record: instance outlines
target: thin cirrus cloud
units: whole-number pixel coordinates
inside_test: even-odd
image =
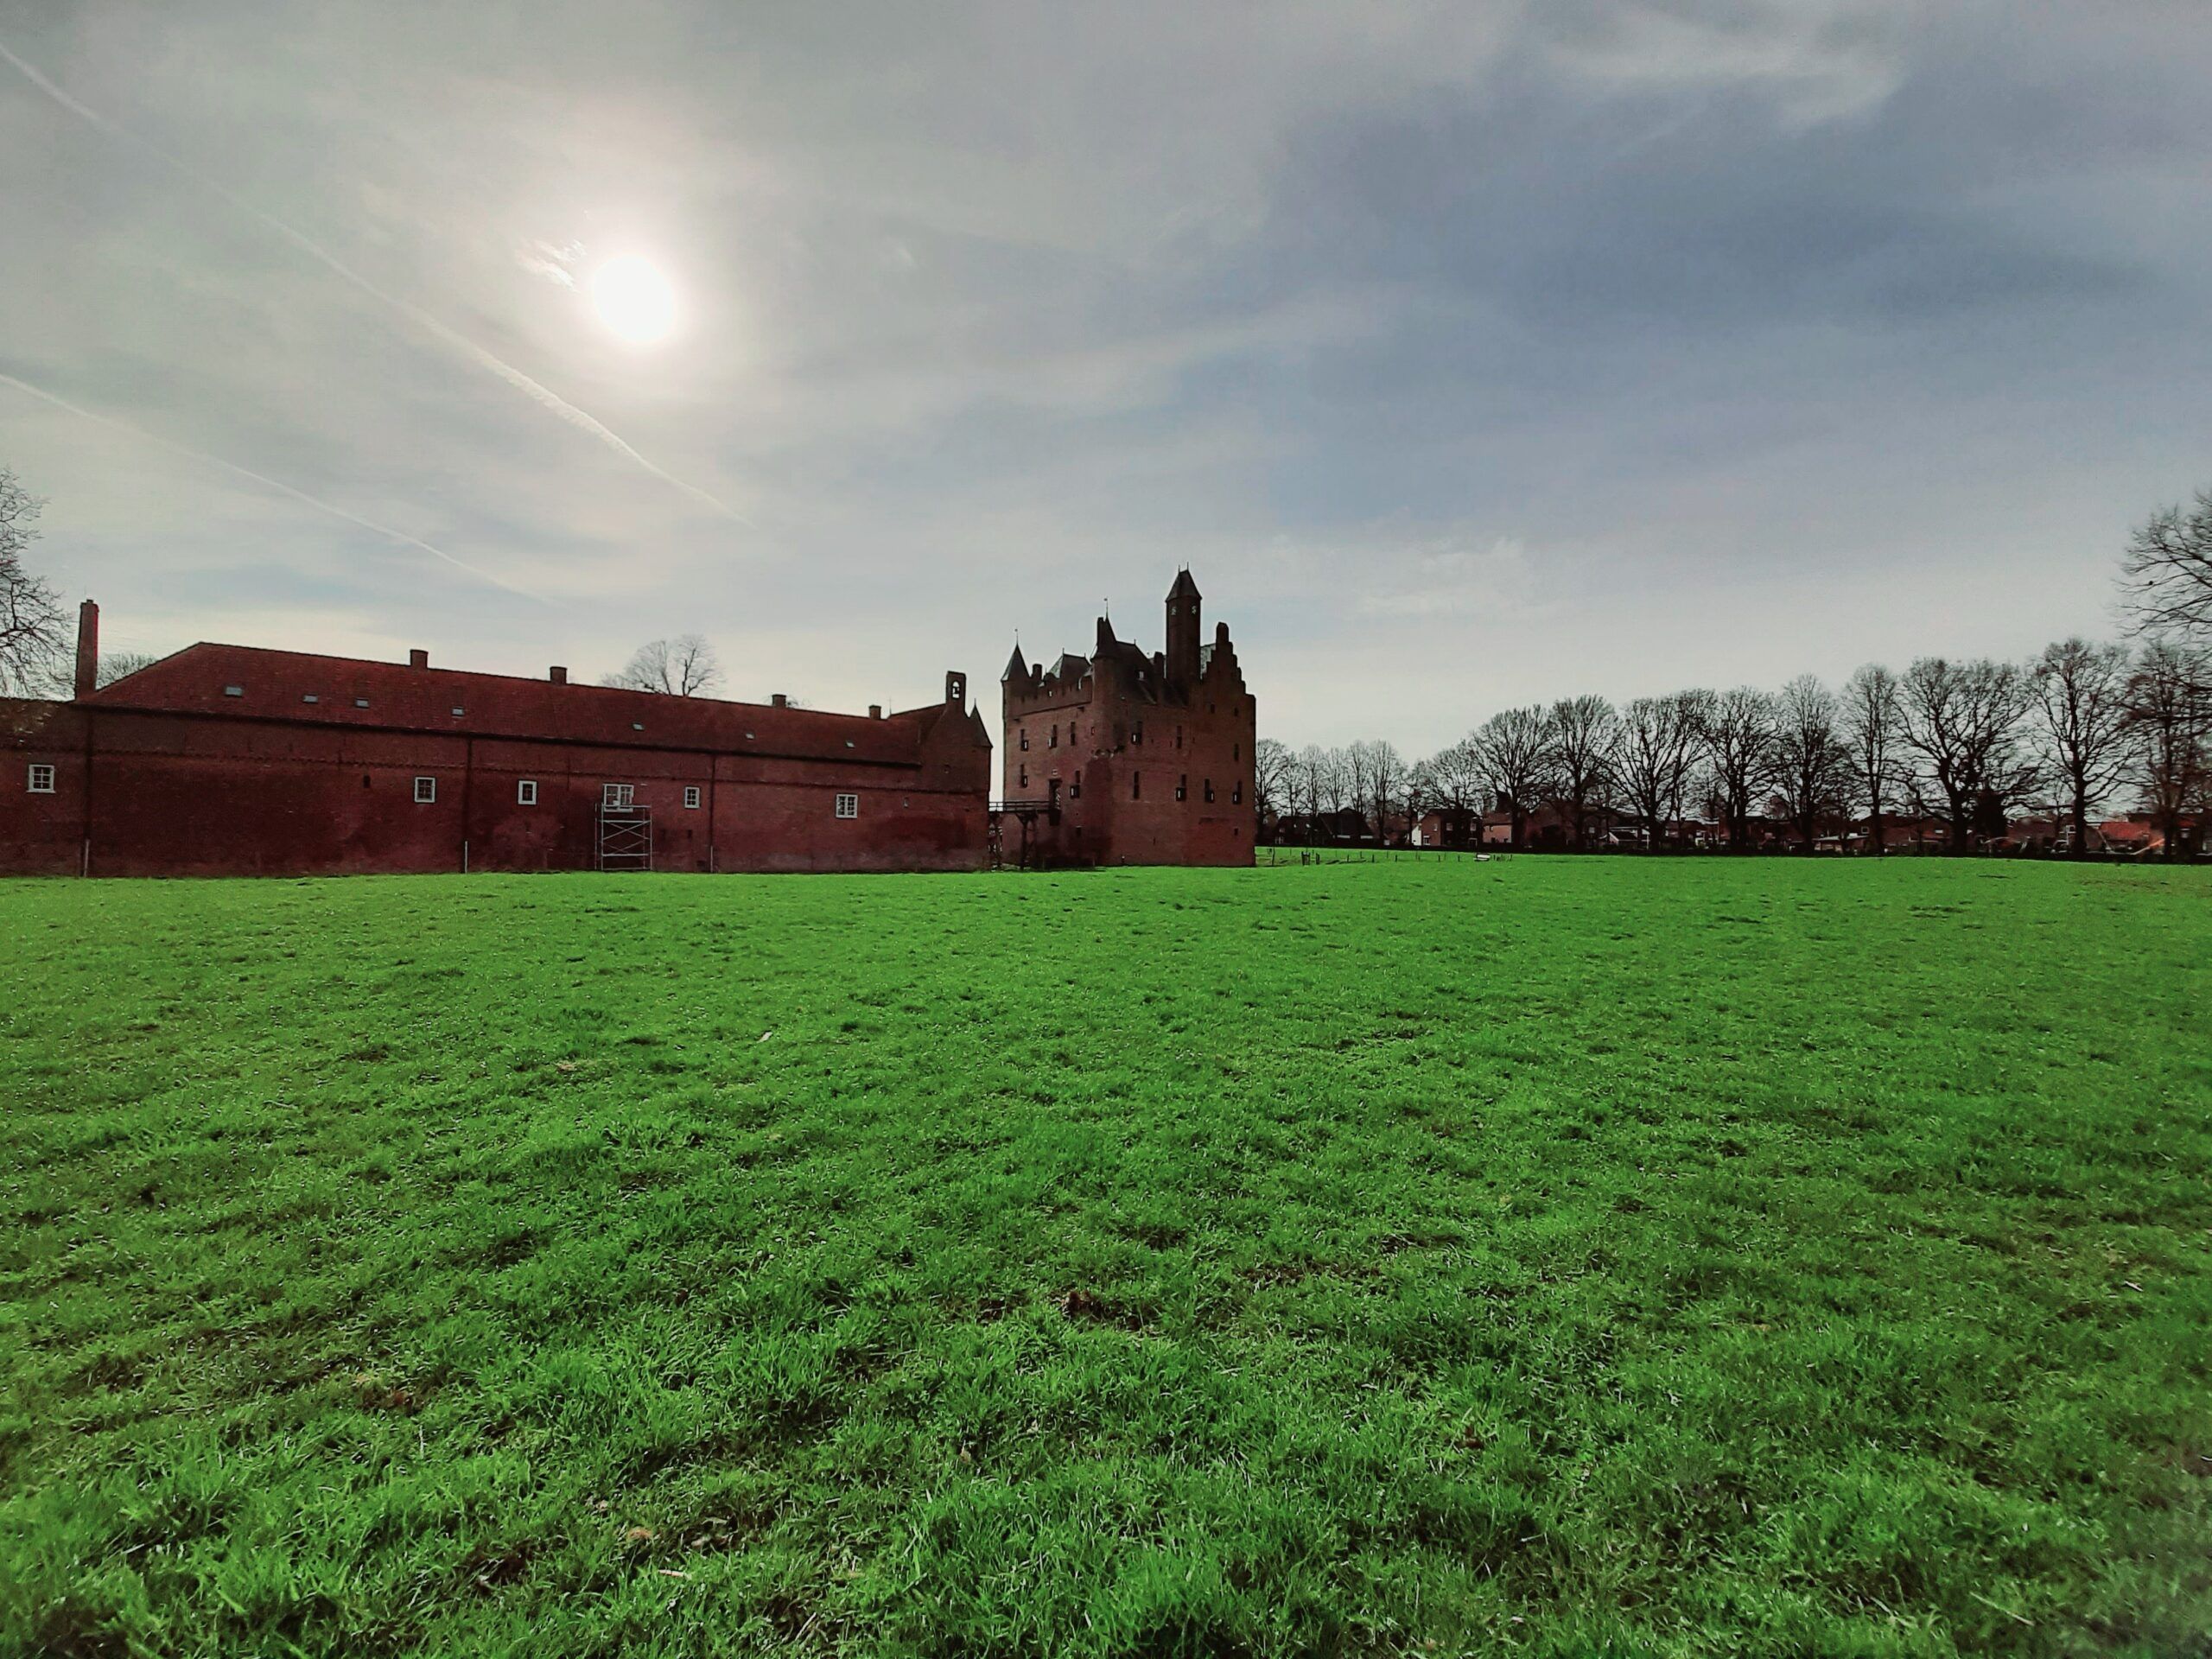
[[[599,420],[419,307],[378,287],[292,225],[253,206],[219,182],[175,160],[68,93],[0,41],[0,59],[60,106],[151,162],[159,164],[257,223],[365,295],[385,305],[473,364],[490,372],[557,417],[584,431],[632,463],[736,524],[751,525],[746,516],[709,492],[678,477],[650,460]]]
[[[2156,0],[2081,10],[1852,0],[1622,0],[1189,9],[1155,0],[1072,13],[965,0],[921,15],[888,3],[737,17],[706,0],[547,1],[523,38],[500,9],[323,6],[277,35],[238,0],[162,12],[89,0],[18,25],[8,46],[79,105],[0,90],[0,178],[18,235],[0,245],[0,342],[20,376],[574,601],[576,614],[518,608],[499,589],[346,582],[356,638],[449,628],[486,667],[618,663],[639,639],[695,628],[723,643],[740,694],[789,688],[823,707],[909,701],[954,664],[980,676],[1023,639],[1080,644],[1103,599],[1145,640],[1173,569],[1191,564],[1287,740],[1440,745],[1496,708],[1592,690],[1621,697],[1946,652],[2024,653],[2056,633],[2105,628],[2113,555],[2133,521],[2201,483],[2211,404],[2211,27]],[[0,455],[50,501],[43,551],[67,582],[129,588],[129,537],[231,512],[220,497],[92,464],[57,410],[0,402]],[[621,350],[588,314],[590,271],[627,249],[650,250],[683,299],[680,332],[653,351]],[[327,254],[242,213],[185,215],[146,185],[162,172],[81,112],[124,110],[147,144]],[[547,389],[677,480],[745,479],[745,532],[454,342]],[[350,526],[304,508],[288,531],[255,513],[240,533],[345,563]],[[146,563],[165,616],[192,613],[180,554]]]

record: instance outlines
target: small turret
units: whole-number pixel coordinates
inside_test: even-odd
[[[1030,677],[1030,671],[1018,642],[1001,677],[1002,684],[1009,683],[1026,683]]]
[[[1165,655],[1165,675],[1172,683],[1192,685],[1198,680],[1202,596],[1187,568],[1179,572],[1166,598],[1166,650]]]

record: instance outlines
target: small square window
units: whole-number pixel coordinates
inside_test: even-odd
[[[688,809],[697,809],[702,804],[702,791],[700,786],[685,786],[683,793],[683,806]]]
[[[426,776],[416,776],[413,781],[413,798],[416,804],[434,804],[435,799],[435,781],[434,778]]]
[[[319,696],[315,694],[304,694],[302,698],[302,704],[317,704],[320,701]]]
[[[633,721],[631,728],[634,731],[643,731],[644,728],[642,722],[637,722]]]
[[[610,783],[602,785],[602,808],[629,810],[634,805],[634,785]]]
[[[465,714],[465,709],[458,706],[452,709],[451,713],[454,717],[462,717]]]
[[[533,779],[521,779],[518,781],[517,801],[519,805],[535,806],[538,801],[538,783]]]
[[[224,695],[227,697],[238,698],[243,696],[244,690],[241,685],[226,685],[224,689]]]
[[[854,793],[840,793],[836,796],[835,816],[840,819],[856,819],[858,810],[858,796]]]
[[[843,746],[849,749],[855,747],[855,741],[848,739]]]
[[[36,793],[55,793],[55,767],[49,764],[31,764],[28,769],[28,791]]]
[[[368,699],[357,697],[353,701],[353,706],[359,709],[366,709],[371,706]]]

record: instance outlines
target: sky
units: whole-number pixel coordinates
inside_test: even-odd
[[[98,597],[111,648],[162,652],[205,639],[521,673],[612,671],[643,640],[695,630],[715,643],[734,696],[843,709],[935,702],[946,668],[966,671],[988,716],[1015,636],[1032,658],[1087,645],[1103,605],[1123,637],[1160,648],[1164,593],[1185,564],[1236,639],[1264,733],[1298,745],[1382,736],[1419,756],[1503,707],[1593,690],[1618,698],[1946,654],[2022,656],[2068,632],[2111,633],[2114,562],[2132,525],[2212,479],[2212,9],[2197,1],[1563,0],[1510,3],[742,3],[731,0],[377,2],[0,0],[0,461],[48,503],[35,562],[68,595]],[[673,326],[641,343],[636,309],[602,313],[596,279],[622,259],[659,273]]]

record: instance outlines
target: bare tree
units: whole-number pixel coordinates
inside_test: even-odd
[[[1263,826],[1280,819],[1289,808],[1294,758],[1287,745],[1277,740],[1264,737],[1255,743],[1253,755],[1253,795],[1256,817]]]
[[[97,665],[97,685],[105,687],[153,664],[162,658],[153,653],[126,651],[102,652]]]
[[[2095,645],[2075,637],[2048,645],[2033,664],[2029,678],[2040,720],[2044,759],[2069,824],[2073,856],[2087,856],[2088,816],[2119,783],[2130,760],[2129,653],[2118,645]]]
[[[1783,686],[1777,702],[1774,777],[1786,810],[1808,854],[1814,849],[1821,823],[1845,816],[1844,799],[1852,782],[1851,753],[1839,728],[1840,708],[1837,697],[1814,675],[1800,675]]]
[[[1509,845],[1517,851],[1524,843],[1528,813],[1548,793],[1554,761],[1550,721],[1541,706],[1507,710],[1491,716],[1469,739],[1474,758],[1482,771],[1484,784],[1509,817]]]
[[[1870,840],[1878,855],[1887,852],[1884,806],[1900,792],[1903,782],[1900,751],[1901,705],[1897,678],[1885,665],[1869,664],[1855,671],[1846,685],[1840,712],[1843,736],[1857,791],[1869,815]]]
[[[1571,843],[1578,851],[1587,849],[1591,818],[1605,803],[1611,787],[1613,762],[1619,735],[1619,716],[1605,697],[1589,694],[1554,702],[1548,718],[1555,799],[1570,824]]]
[[[2128,683],[2130,733],[2135,746],[2136,776],[2145,804],[2162,831],[2165,857],[2177,857],[2184,849],[2184,821],[2192,808],[2202,809],[2212,787],[2212,699],[2205,690],[2208,665],[2203,655],[2167,639],[2158,639],[2145,647]]]
[[[1416,789],[1423,807],[1440,815],[1444,845],[1465,848],[1476,839],[1473,825],[1480,812],[1487,774],[1476,740],[1471,737],[1444,748],[1416,769]]]
[[[36,697],[67,683],[63,664],[68,643],[61,607],[53,588],[24,568],[23,555],[36,537],[35,521],[44,503],[29,493],[11,471],[0,467],[0,695]]]
[[[1351,774],[1354,799],[1363,815],[1371,817],[1377,844],[1388,844],[1390,822],[1401,811],[1408,779],[1406,763],[1392,744],[1383,739],[1354,742],[1345,753]]]
[[[1308,745],[1296,754],[1292,771],[1292,797],[1306,818],[1306,842],[1311,844],[1314,837],[1317,819],[1323,810],[1323,801],[1331,769],[1328,752],[1315,745]]]
[[[604,685],[658,694],[690,697],[709,696],[722,685],[725,677],[713,648],[704,638],[695,633],[651,641],[636,651],[622,670],[601,681]]]
[[[2175,636],[2194,644],[2212,643],[2212,488],[2197,491],[2193,506],[2163,508],[2134,531],[2122,558],[2122,604],[2135,633]]]
[[[1960,664],[1932,657],[1915,661],[1900,686],[1903,745],[1918,758],[1921,772],[1944,804],[1953,852],[1964,852],[1975,833],[1986,834],[1990,815],[2025,797],[2034,786],[2037,772],[2022,747],[2023,727],[2031,696],[2024,675],[2012,664],[1984,659]]]
[[[1743,686],[1712,696],[1702,705],[1700,739],[1713,792],[1731,850],[1741,850],[1748,834],[1748,822],[1754,802],[1773,779],[1777,717],[1774,698],[1754,687]]]
[[[1627,705],[1621,716],[1615,773],[1621,796],[1644,827],[1646,851],[1657,852],[1669,824],[1681,817],[1698,753],[1700,705],[1698,693],[1684,692],[1634,700]]]

